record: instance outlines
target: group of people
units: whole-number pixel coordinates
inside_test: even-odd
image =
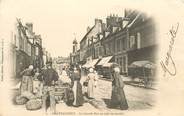
[[[63,77],[59,77],[58,73],[52,68],[52,62],[47,62],[46,64],[46,68],[41,70],[38,69],[38,67],[35,71],[32,65],[31,65],[26,69],[22,72],[21,71],[22,79],[20,89],[20,94],[24,93],[26,91],[37,95],[41,97],[43,102],[43,108],[44,106],[47,111],[47,99],[49,98],[50,102],[50,106],[51,110],[55,112],[56,106],[56,102],[54,93],[55,91],[55,86],[60,79],[65,78],[64,80],[70,80],[66,82],[69,83],[70,87],[70,92],[74,93],[68,97],[73,97],[73,99],[71,105],[75,106],[76,107],[82,106],[84,102],[84,95],[86,95],[86,97],[90,99],[94,99],[95,97],[95,89],[97,86],[98,77],[93,68],[89,68],[89,72],[86,77],[85,75],[85,79],[81,84],[81,71],[82,71],[80,67],[74,66],[72,71],[69,73],[63,71]],[[120,76],[120,71],[118,67],[115,67],[112,72],[113,77],[112,86],[111,107],[115,107],[120,106],[121,109],[124,110],[128,109],[128,106],[123,88],[124,84]],[[34,85],[33,80],[38,80],[39,84],[35,84]],[[39,87],[35,89],[36,85],[40,86]],[[87,88],[86,89],[85,93],[83,88]]]
[[[44,107],[46,111],[47,109],[47,103],[48,97],[50,102],[50,107],[53,112],[54,112],[56,108],[55,109],[55,104],[56,104],[54,92],[55,90],[55,85],[57,82],[59,78],[58,74],[57,73],[52,67],[52,62],[47,62],[46,64],[46,68],[44,68],[41,70],[38,69],[40,68],[36,68],[34,71],[34,67],[31,65],[23,71],[21,72],[22,78],[20,88],[20,95],[23,95],[29,93],[34,95],[42,99],[43,103],[42,107]]]

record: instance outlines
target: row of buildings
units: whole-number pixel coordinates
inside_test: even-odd
[[[105,23],[100,19],[95,19],[95,23],[93,27],[87,27],[87,32],[80,42],[81,43],[78,43],[76,39],[73,42],[73,51],[70,55],[70,59],[72,64],[80,64],[84,66],[84,67],[88,67],[90,63],[90,65],[109,65],[106,63],[111,62],[116,62],[121,68],[121,73],[126,74],[128,73],[128,67],[132,62],[137,61],[141,61],[146,60],[155,63],[156,61],[156,52],[158,45],[156,35],[156,30],[155,23],[152,17],[150,17],[143,13],[133,10],[125,10],[124,12],[124,16],[112,15],[108,16],[106,19],[106,23]],[[81,44],[80,45],[79,49],[77,44]]]
[[[22,71],[30,65],[32,65],[36,68],[38,68],[40,69],[45,65],[46,61],[52,60],[50,55],[42,46],[42,40],[41,35],[37,35],[33,30],[33,23],[25,23],[25,25],[22,23],[20,19],[17,19],[14,30],[12,33],[12,45],[13,63],[13,74],[17,76],[15,77],[19,77],[20,76],[20,72]]]

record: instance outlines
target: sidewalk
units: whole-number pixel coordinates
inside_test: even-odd
[[[155,85],[156,85],[156,82],[152,82],[152,86],[150,87],[145,87],[145,85],[139,81],[141,80],[137,78],[133,80],[132,78],[127,76],[128,77],[126,77],[122,75],[121,76],[122,78],[124,83],[128,85],[134,86],[135,87],[139,87],[148,89],[152,89],[156,90],[157,89]],[[111,79],[108,79],[101,77],[99,79],[107,81],[111,81]]]
[[[126,85],[124,88],[124,89],[129,106],[129,110],[136,110],[145,109],[149,109],[153,106],[154,106],[155,101],[154,96],[155,96],[157,91],[152,89],[142,88],[144,87],[138,87],[130,85]],[[118,111],[121,109],[113,109],[108,107],[110,104],[111,97],[112,87],[111,81],[107,81],[103,79],[99,79],[98,86],[96,89],[95,99],[89,100],[88,101],[90,104],[97,108],[101,110],[111,111],[118,110]]]
[[[139,87],[149,89],[157,90],[156,85],[157,84],[156,81],[153,81],[148,84],[152,84],[146,87],[145,86],[143,83],[141,83],[139,78],[131,79],[131,77],[128,77],[122,76],[122,78],[125,84],[130,85],[135,87]]]

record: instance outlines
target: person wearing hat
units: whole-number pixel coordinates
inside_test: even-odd
[[[88,85],[87,90],[87,92],[88,98],[93,99],[94,97],[94,93],[96,85],[95,87],[95,81],[98,81],[96,79],[96,75],[94,73],[94,69],[92,68],[89,69],[89,74],[88,74],[86,82],[87,80],[88,84],[87,87]]]
[[[72,88],[74,95],[74,97],[73,106],[78,107],[83,105],[84,101],[83,95],[82,92],[82,86],[80,82],[81,77],[80,70],[79,68],[75,67],[74,68],[74,69],[71,75],[72,83]]]
[[[124,83],[121,77],[120,72],[120,68],[117,66],[116,65],[113,69],[112,74],[113,72],[112,76],[112,80],[113,78],[112,83],[112,89],[111,100],[110,104],[112,108],[120,107],[121,110],[126,110],[128,109],[128,105],[124,91]]]
[[[52,68],[52,62],[50,61],[46,63],[46,69],[43,69],[40,74],[38,78],[39,80],[43,82],[43,98],[42,96],[43,102],[43,109],[44,107],[46,112],[47,110],[46,102],[48,97],[49,97],[50,101],[50,108],[52,112],[55,112],[56,108],[55,95],[54,96],[55,90],[55,84],[59,77],[57,72]]]
[[[33,65],[29,65],[29,67],[24,70],[19,74],[23,76],[22,77],[20,88],[20,94],[24,94],[22,93],[27,92],[33,93],[33,76],[34,74],[33,69]]]

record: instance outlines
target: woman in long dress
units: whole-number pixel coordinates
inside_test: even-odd
[[[24,94],[22,93],[27,92],[33,93],[33,74],[34,76],[33,71],[33,67],[31,64],[28,68],[21,72],[21,75],[23,75],[22,78],[20,88],[20,94]]]
[[[124,84],[122,79],[120,75],[120,71],[119,67],[115,67],[113,73],[112,89],[111,103],[111,107],[114,108],[116,107],[120,107],[121,110],[126,110],[128,109],[128,105],[125,95],[123,88],[124,90]]]
[[[78,70],[76,69],[78,68],[74,68],[74,71],[72,75],[71,74],[72,84],[72,89],[74,93],[74,99],[73,106],[79,107],[77,106],[82,106],[84,102],[84,100],[82,92],[82,86],[80,82],[80,74]]]
[[[87,91],[88,98],[93,99],[94,98],[94,94],[95,88],[96,87],[95,82],[97,79],[96,78],[96,74],[95,76],[93,68],[90,68],[89,71],[90,72],[87,77],[88,86]]]
[[[42,94],[43,84],[42,82],[38,80],[40,74],[40,70],[41,69],[37,68],[36,69],[33,80],[33,92],[37,97],[41,97]]]

